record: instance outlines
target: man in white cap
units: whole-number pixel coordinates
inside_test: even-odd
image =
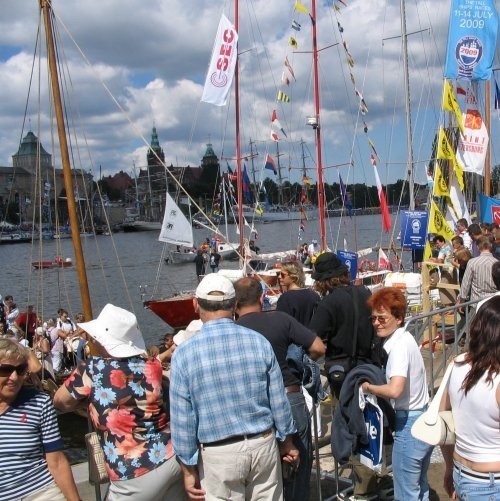
[[[320,252],[321,248],[317,240],[315,239],[314,238],[308,248],[308,252],[309,260],[311,261],[313,257],[317,255]]]
[[[203,322],[200,332],[182,343],[176,350],[172,360],[170,393],[172,442],[184,475],[184,486],[190,498],[246,500],[282,500],[281,461],[297,463],[299,458],[291,436],[296,431],[278,363],[269,342],[257,332],[234,324],[232,318],[235,305],[235,289],[228,279],[217,274],[210,274],[203,278],[196,290],[193,306]]]

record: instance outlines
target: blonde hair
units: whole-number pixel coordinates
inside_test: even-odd
[[[305,286],[305,275],[303,269],[302,263],[296,261],[291,262],[286,262],[281,264],[281,270],[287,272],[293,283],[294,283],[301,288]]]
[[[28,362],[29,356],[29,350],[21,345],[16,341],[3,336],[0,339],[0,363],[7,359],[13,361],[22,363],[24,362]]]

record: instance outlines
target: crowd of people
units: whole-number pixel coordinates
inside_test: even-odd
[[[370,495],[385,481],[359,457],[369,438],[358,399],[379,405],[385,417],[378,421],[392,445],[392,478],[395,500],[429,500],[427,472],[433,447],[411,436],[411,426],[428,407],[429,395],[424,361],[414,337],[403,327],[408,307],[404,293],[397,287],[382,287],[372,294],[366,286],[352,284],[347,266],[331,251],[315,255],[313,270],[314,290],[306,287],[302,262],[282,263],[279,278],[282,294],[274,311],[263,311],[264,289],[257,277],[244,277],[234,283],[214,272],[201,278],[192,303],[200,319],[175,334],[166,334],[159,345],[148,348],[133,313],[108,303],[94,320],[86,321],[80,315],[71,320],[66,310],[59,310],[57,319],[41,320],[32,307],[20,313],[11,295],[3,299],[1,318],[5,334],[0,337],[0,435],[0,491],[2,499],[80,499],[64,452],[53,407],[66,412],[84,406],[102,446],[110,482],[107,499],[179,500],[186,499],[276,500],[299,501],[308,500],[312,465],[311,402],[322,393],[318,361],[323,361],[334,409],[332,428],[332,454],[339,463],[351,462],[354,473],[354,496]],[[443,481],[448,493],[462,499],[500,499],[500,332],[499,261],[490,259],[494,244],[488,234],[475,237],[478,256],[470,258],[464,272],[458,302],[488,297],[478,308],[470,328],[467,351],[457,357],[441,408],[453,411],[457,438],[455,447],[443,447],[446,469]],[[52,398],[24,384],[30,373],[38,373],[49,358],[55,375],[65,370],[64,345],[74,353],[77,364]],[[454,279],[457,255],[468,236],[462,231],[460,238],[449,244],[436,236],[436,263],[450,263],[450,280]]]

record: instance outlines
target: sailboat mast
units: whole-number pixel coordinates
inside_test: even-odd
[[[483,192],[485,196],[490,196],[491,177],[491,159],[490,155],[491,141],[491,122],[490,99],[491,87],[490,82],[488,79],[485,83],[484,92],[484,120],[486,128],[488,132],[489,139],[488,143],[486,147],[486,151],[484,173],[484,181]]]
[[[401,21],[402,43],[403,70],[405,98],[407,149],[407,170],[409,182],[409,210],[415,210],[414,189],[414,171],[413,158],[412,135],[411,113],[410,100],[410,89],[409,76],[408,57],[407,38],[406,19],[405,0],[401,0],[400,5]]]
[[[316,126],[314,127],[316,139],[317,161],[317,185],[318,203],[321,245],[321,250],[326,250],[326,237],[325,214],[325,197],[323,177],[322,152],[321,145],[321,126],[319,118],[320,114],[319,88],[318,67],[318,58],[316,10],[316,0],[312,0],[312,15],[313,19],[312,26],[313,48],[314,91],[315,101]]]
[[[49,64],[50,77],[54,101],[54,105],[57,124],[59,141],[68,209],[71,231],[72,240],[75,256],[77,273],[84,317],[87,321],[93,319],[90,297],[83,253],[80,236],[80,230],[78,222],[76,206],[73,188],[72,177],[62,105],[55,51],[51,17],[51,9],[49,0],[40,0],[40,4],[43,14],[46,36],[47,52]]]
[[[236,58],[235,73],[235,134],[236,148],[237,170],[237,190],[238,212],[239,239],[240,253],[243,253],[244,245],[243,203],[242,177],[241,158],[240,129],[239,85],[239,66],[238,57]],[[234,0],[234,24],[236,33],[239,33],[239,0]]]

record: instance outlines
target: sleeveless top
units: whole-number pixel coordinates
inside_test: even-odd
[[[493,384],[486,382],[487,373],[484,374],[471,390],[466,395],[461,388],[463,382],[471,367],[470,364],[459,365],[455,364],[452,371],[448,385],[450,399],[456,434],[456,442],[455,449],[458,454],[468,460],[478,462],[491,462],[500,461],[500,413],[499,406],[496,400],[496,390],[500,382],[500,372],[493,377]],[[463,355],[456,360],[463,360]]]

